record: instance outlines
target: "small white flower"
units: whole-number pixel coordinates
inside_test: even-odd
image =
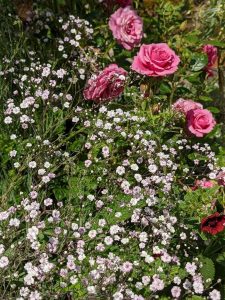
[[[157,170],[158,168],[156,165],[152,164],[148,166],[149,173],[150,172],[154,174]]]
[[[113,240],[110,236],[106,236],[104,240],[105,244],[109,246],[110,245],[112,245],[113,241]]]
[[[46,172],[46,170],[44,169],[39,169],[38,171],[38,175],[44,175]]]
[[[5,124],[9,124],[12,123],[12,118],[9,116],[5,118],[4,121]]]
[[[30,161],[32,162],[29,162],[28,166],[33,169],[36,168],[37,164],[35,161]]]
[[[215,289],[213,289],[209,294],[211,300],[221,300],[221,295],[219,291]]]
[[[49,162],[45,162],[44,165],[44,167],[48,169],[51,165]]]
[[[79,118],[77,117],[73,117],[72,120],[73,123],[77,123],[79,120]]]
[[[137,164],[133,164],[130,166],[132,170],[137,171],[139,168]]]
[[[44,176],[43,175],[42,180],[44,183],[48,183],[50,180],[49,176]]]
[[[95,238],[97,234],[96,230],[92,230],[90,231],[89,231],[88,235],[91,239]]]
[[[14,165],[15,168],[19,168],[20,167],[20,163],[19,162],[15,162]]]
[[[9,152],[10,157],[15,157],[17,153],[17,151],[16,150],[12,150],[11,152],[10,150],[10,154]]]
[[[0,268],[4,268],[7,267],[7,266],[9,263],[8,257],[4,256],[3,255],[0,259]]]
[[[118,166],[116,170],[116,173],[119,175],[123,175],[125,172],[125,168],[122,166]]]

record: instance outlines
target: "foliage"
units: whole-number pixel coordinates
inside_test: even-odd
[[[225,106],[225,37],[224,27],[225,1],[157,0],[133,0],[131,5],[143,22],[143,33],[141,45],[137,44],[130,50],[124,49],[113,36],[108,24],[109,18],[120,7],[117,0],[87,0],[19,1],[1,2],[0,43],[0,88],[1,106],[0,159],[2,167],[0,174],[0,292],[2,299],[32,300],[47,299],[152,299],[225,299],[225,232],[223,223],[225,200],[224,188],[225,184]],[[174,74],[159,76],[147,76],[134,71],[133,62],[142,44],[153,44],[166,43],[173,58],[179,57],[180,62]],[[84,90],[98,85],[98,77],[105,68],[116,63],[127,76],[117,78],[112,88],[120,88],[118,97],[98,100],[84,97]],[[203,110],[212,125],[200,138],[198,128],[190,129],[190,114],[182,110],[177,103],[179,98],[193,100],[187,105],[198,105],[189,111]],[[113,91],[105,77],[113,74],[107,73],[100,81],[100,89],[105,83],[107,96]],[[204,48],[205,44],[214,46],[217,52],[215,62]],[[205,220],[217,212],[220,217]],[[216,234],[209,234],[211,228],[217,230]]]

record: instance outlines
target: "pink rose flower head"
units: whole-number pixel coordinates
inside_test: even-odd
[[[194,110],[189,110],[186,115],[187,128],[188,132],[196,136],[197,137],[202,137],[208,133],[212,131],[216,123],[215,118],[214,120],[213,116],[209,110],[205,109],[192,109]]]
[[[208,59],[208,62],[207,66],[210,67],[211,67],[216,63],[217,59],[217,48],[215,46],[211,45],[207,44],[209,45],[204,45],[203,48],[203,52],[207,55]]]
[[[195,182],[195,186],[191,189],[194,190],[195,190],[199,188],[205,188],[203,189],[212,188],[214,186],[214,182],[206,179],[206,178],[201,179],[203,180],[196,180]]]
[[[113,13],[110,18],[109,21],[109,26],[115,39],[116,39],[118,43],[128,50],[131,50],[140,43],[141,40],[143,35],[143,24],[142,20],[133,9],[129,6],[128,6],[124,8],[120,8]]]
[[[219,185],[225,186],[225,171],[220,171],[222,172],[219,172],[216,178]]]
[[[194,100],[189,99],[185,100],[186,99],[179,98],[173,105],[172,107],[174,111],[180,112],[186,115],[189,110],[200,108],[201,109],[203,108],[202,104],[192,101]]]
[[[213,76],[213,71],[212,67],[216,64],[217,58],[218,57],[217,48],[215,46],[207,44],[203,46],[203,52],[207,55],[208,59],[208,63],[206,67],[205,68],[206,71],[208,76],[210,77]]]
[[[132,0],[116,0],[116,3],[122,7],[130,6],[132,2]]]
[[[166,43],[160,43],[158,44],[142,45],[138,54],[134,58],[131,68],[138,73],[149,76],[165,76],[173,73],[178,69],[178,65],[180,61],[180,59],[175,53]]]
[[[118,67],[118,65],[116,64],[111,64],[107,67],[96,76],[92,78],[89,79],[86,87],[84,90],[83,94],[85,99],[94,101],[98,103],[104,101],[110,100],[115,98],[119,96],[123,91],[124,89],[127,72],[122,68]]]

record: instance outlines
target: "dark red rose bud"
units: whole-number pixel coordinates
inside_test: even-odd
[[[132,1],[133,0],[116,0],[116,3],[122,7],[125,7],[131,5]]]
[[[130,6],[132,4],[132,0],[103,0],[103,4],[108,10],[112,10],[115,5],[120,5],[118,6],[125,8],[123,7]]]
[[[223,231],[225,227],[225,215],[221,215],[217,212],[209,216],[202,219],[201,224],[201,231],[206,232],[210,234],[214,235],[218,233]]]

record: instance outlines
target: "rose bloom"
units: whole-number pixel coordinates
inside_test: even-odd
[[[199,188],[212,188],[214,186],[214,182],[211,181],[204,178],[205,179],[200,180],[196,180],[195,182],[195,186],[191,188],[193,189],[191,190],[195,190]]]
[[[184,100],[186,99],[179,98],[173,105],[172,107],[174,111],[180,112],[186,115],[189,110],[196,109],[198,108],[203,109],[203,105],[190,99]]]
[[[122,45],[125,49],[130,50],[132,50],[135,46],[139,44],[142,38],[143,34],[143,24],[142,20],[132,8],[128,6],[124,8],[120,8],[113,13],[110,18],[109,21],[109,26],[115,39],[116,39],[118,43]]]
[[[225,215],[221,215],[217,212],[209,216],[202,219],[201,224],[201,231],[206,232],[210,234],[214,235],[224,230],[225,224]]]
[[[141,74],[149,76],[163,76],[167,75],[172,74],[177,70],[180,59],[175,53],[172,49],[170,49],[168,45],[164,43],[157,43],[159,44],[142,45],[138,54],[134,58],[131,68],[135,71]]]
[[[213,74],[212,68],[216,63],[218,55],[217,52],[217,48],[215,46],[208,44],[206,45],[204,45],[202,51],[207,55],[208,59],[208,63],[206,67],[205,68],[206,71],[208,76],[210,77],[214,75]]]
[[[188,132],[196,136],[197,137],[202,137],[208,133],[211,132],[214,127],[216,123],[211,113],[211,112],[206,109],[193,109],[195,110],[190,110],[188,111],[186,116],[187,128]]]
[[[221,173],[220,171],[216,178],[219,185],[225,186],[225,172],[221,171]]]
[[[119,96],[123,91],[124,89],[127,72],[122,68],[118,67],[119,66],[115,64],[111,64],[102,71],[94,78],[90,78],[85,89],[84,90],[83,94],[85,99],[94,101],[98,103],[104,101],[110,100],[115,98]]]

